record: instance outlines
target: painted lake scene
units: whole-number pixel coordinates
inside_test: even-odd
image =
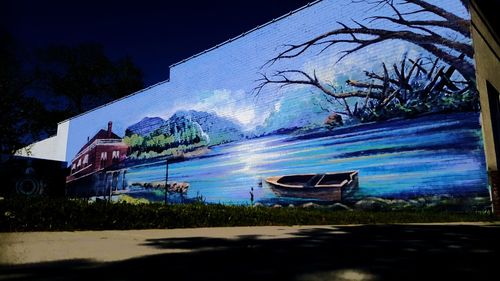
[[[350,199],[366,197],[409,198],[439,194],[452,194],[456,196],[488,196],[486,175],[480,172],[485,170],[485,163],[478,114],[453,114],[428,116],[410,120],[399,120],[378,124],[367,124],[334,133],[313,133],[309,135],[278,135],[231,143],[214,147],[206,154],[201,157],[169,165],[169,180],[190,183],[186,198],[194,198],[201,195],[207,202],[216,203],[250,204],[250,188],[253,187],[256,202],[273,203],[292,203],[309,202],[309,199],[278,197],[263,179],[276,174],[323,173],[334,171],[359,170],[360,178],[359,188]],[[165,180],[165,161],[130,168],[127,175],[128,182],[155,182]],[[164,191],[149,192],[139,189],[130,192],[130,196],[143,196],[150,200],[164,201]]]
[[[463,200],[463,207],[488,208],[489,194],[470,32],[468,11],[459,0],[442,1],[438,4],[416,1],[324,1],[317,2],[171,67],[170,80],[71,120],[67,154],[71,172],[67,179],[67,195],[74,197],[102,197],[153,202],[185,203],[198,202],[238,205],[297,205],[311,203],[327,205],[335,203],[352,204],[370,198],[374,200],[403,200],[429,206],[452,200]],[[343,21],[348,10],[351,20]]]

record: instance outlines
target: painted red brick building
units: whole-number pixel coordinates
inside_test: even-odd
[[[128,147],[119,136],[112,132],[112,123],[110,120],[107,130],[102,129],[83,146],[72,161],[70,174],[67,178],[67,183],[104,169],[118,163],[126,158]]]

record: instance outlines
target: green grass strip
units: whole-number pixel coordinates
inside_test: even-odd
[[[0,232],[29,231],[64,231],[87,230],[152,229],[203,227],[244,226],[289,225],[315,225],[332,224],[336,225],[355,224],[429,223],[438,222],[492,222],[498,219],[488,211],[475,211],[463,212],[441,211],[421,209],[398,211],[374,211],[346,210],[336,211],[326,208],[283,208],[240,206],[231,206],[216,204],[204,204],[200,203],[192,204],[165,205],[156,203],[142,204],[96,202],[92,203],[82,200],[57,199],[41,197],[37,198],[11,198],[0,200]]]

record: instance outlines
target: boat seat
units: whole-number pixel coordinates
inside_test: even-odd
[[[325,175],[323,174],[319,174],[315,175],[305,183],[304,188],[313,188],[322,180]]]

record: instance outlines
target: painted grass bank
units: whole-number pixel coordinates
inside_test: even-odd
[[[454,222],[495,222],[497,218],[487,211],[479,211],[459,212],[431,209],[424,209],[389,211],[337,210],[325,207],[313,207],[309,208],[297,207],[283,207],[279,208],[244,206],[233,206],[200,203],[172,205],[154,204],[141,204],[97,202],[91,203],[81,200],[76,200],[41,198],[12,198],[0,200],[0,232],[27,231],[51,231],[148,229],[235,226],[259,226],[278,225],[367,224],[406,223]]]

